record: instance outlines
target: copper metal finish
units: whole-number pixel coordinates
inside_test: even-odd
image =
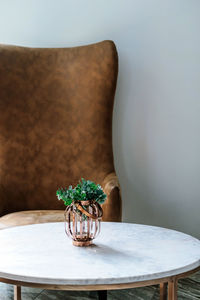
[[[17,300],[21,300],[21,286],[16,286],[15,284],[14,289],[14,300],[16,299]]]
[[[101,206],[96,202],[92,200],[91,201],[87,200],[88,201],[77,201],[68,206],[65,211],[65,231],[68,236],[72,238],[73,242],[73,245],[78,246],[88,246],[92,244],[92,240],[99,234],[100,230],[100,222],[103,212]]]
[[[86,241],[82,241],[84,242],[73,240],[73,242],[72,242],[74,246],[80,246],[78,247],[84,246],[88,246],[92,244],[92,240]]]
[[[163,282],[161,283],[160,284],[160,300],[167,300],[168,285],[168,283],[167,282]]]

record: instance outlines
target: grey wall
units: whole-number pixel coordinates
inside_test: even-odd
[[[115,40],[119,54],[119,76],[114,115],[113,139],[116,169],[122,186],[123,204],[123,221],[151,224],[168,227],[183,231],[200,237],[200,133],[200,0],[87,0],[81,1],[71,0],[0,0],[0,43],[14,44],[30,46],[51,47],[72,46],[85,44],[107,39]]]

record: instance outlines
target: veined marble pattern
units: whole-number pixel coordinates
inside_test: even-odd
[[[66,237],[62,223],[51,223],[23,226],[1,230],[0,233],[0,277],[1,277],[29,282],[53,284],[71,284],[75,285],[124,283],[155,279],[182,273],[200,266],[200,241],[188,235],[175,231],[157,227],[134,224],[103,222],[100,236],[95,241],[95,245],[88,247],[77,247],[73,246],[71,240]]]
[[[34,280],[42,282],[56,280],[59,282],[66,282],[73,280],[78,284],[79,282],[87,284],[97,282],[105,282],[112,283],[116,280],[136,280],[157,278],[161,275],[170,275],[189,270],[200,265],[200,241],[192,237],[182,233],[162,228],[142,225],[119,223],[102,223],[102,232],[95,242],[96,245],[92,247],[82,248],[72,246],[71,241],[64,235],[63,223],[50,223],[48,224],[32,225],[24,227],[13,228],[0,231],[0,277],[5,275],[9,278],[22,278],[26,281],[30,280]],[[71,291],[51,291],[29,288],[22,288],[22,300],[46,300],[51,299],[59,300],[63,299],[76,300],[97,299],[97,293],[94,291],[89,292]],[[159,299],[159,291],[157,286],[150,286],[150,287],[122,290],[108,291],[108,300],[132,300],[130,299],[141,300],[146,299],[155,300]],[[186,279],[180,280],[179,284],[178,299],[183,300],[195,300],[200,299],[200,272]],[[13,286],[0,283],[0,300],[9,300],[13,299]],[[81,266],[87,268],[87,272],[74,270],[73,273],[71,268],[77,260]]]

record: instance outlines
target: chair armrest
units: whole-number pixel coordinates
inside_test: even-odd
[[[113,172],[106,176],[102,183],[102,187],[104,191],[104,192],[107,196],[107,198],[105,202],[102,206],[103,210],[103,221],[121,221],[122,217],[122,203],[121,198],[120,187],[118,179],[116,173]]]

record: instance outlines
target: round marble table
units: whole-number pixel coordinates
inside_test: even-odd
[[[50,223],[22,226],[6,229],[0,231],[0,281],[15,284],[15,299],[20,299],[20,286],[42,287],[48,289],[81,290],[96,290],[121,289],[156,284],[160,284],[161,290],[160,299],[167,299],[166,286],[168,282],[168,299],[176,299],[177,295],[177,281],[180,277],[185,276],[198,269],[200,265],[200,241],[188,235],[172,230],[157,227],[134,224],[103,222],[100,235],[94,241],[94,245],[87,247],[76,247],[72,245],[72,241],[66,236],[63,223]],[[99,297],[106,300],[106,292],[101,292]]]

